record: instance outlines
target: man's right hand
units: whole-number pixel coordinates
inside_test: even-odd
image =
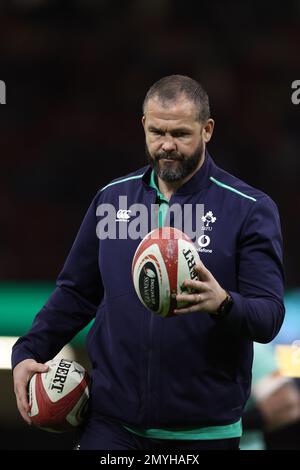
[[[36,362],[34,359],[25,359],[16,365],[13,371],[14,391],[16,396],[17,406],[20,413],[23,419],[30,425],[31,421],[28,415],[30,409],[27,397],[27,386],[32,376],[36,373],[40,373],[45,372],[49,369],[48,365]]]

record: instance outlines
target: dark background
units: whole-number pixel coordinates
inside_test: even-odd
[[[147,89],[162,76],[174,73],[187,74],[200,81],[208,91],[216,124],[213,140],[208,147],[217,164],[271,195],[280,208],[285,242],[285,262],[288,288],[299,285],[300,252],[298,248],[300,196],[299,179],[300,170],[299,147],[300,106],[293,105],[291,83],[300,77],[299,49],[300,39],[300,1],[215,1],[211,2],[168,0],[21,0],[9,1],[1,0],[0,7],[0,79],[7,83],[7,104],[0,107],[0,154],[1,162],[0,185],[0,280],[54,280],[64,261],[86,209],[97,190],[111,180],[144,165],[144,137],[140,123],[142,102]]]
[[[299,0],[287,1],[254,0],[250,1],[126,0],[0,0],[0,79],[6,82],[8,103],[0,108],[0,281],[54,281],[63,264],[86,210],[97,190],[113,179],[131,172],[145,164],[143,130],[140,122],[142,101],[149,87],[162,76],[177,73],[191,76],[202,83],[210,97],[212,116],[216,122],[214,136],[208,148],[217,164],[254,186],[269,194],[277,203],[281,216],[285,247],[286,287],[299,287],[300,191],[299,179],[300,169],[299,146],[300,105],[291,103],[292,82],[300,78],[300,4]],[[73,436],[55,436],[26,427],[19,417],[19,425],[2,433],[2,448],[64,448],[73,446]],[[11,379],[7,376],[1,381],[12,403]]]

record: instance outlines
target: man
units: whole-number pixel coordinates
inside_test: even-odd
[[[146,149],[149,165],[127,176],[113,181],[98,192],[87,213],[64,267],[57,280],[57,288],[37,316],[29,333],[18,340],[13,350],[14,381],[18,407],[23,418],[29,423],[26,385],[33,373],[46,371],[45,361],[49,359],[95,316],[95,322],[88,336],[87,344],[92,366],[90,413],[80,441],[80,449],[116,450],[133,449],[238,449],[241,432],[241,415],[250,390],[253,341],[270,342],[278,332],[284,317],[283,294],[282,245],[278,213],[275,205],[269,197],[217,167],[205,148],[213,133],[214,122],[210,117],[208,96],[199,83],[188,77],[176,75],[163,78],[151,87],[145,98],[142,121],[146,138]],[[145,309],[136,295],[131,275],[132,260],[140,239],[127,236],[137,213],[119,206],[122,197],[126,196],[127,208],[139,203],[151,213],[151,204],[159,204],[158,222],[162,226],[173,205],[192,207],[191,217],[195,218],[197,205],[204,204],[203,225],[193,240],[203,261],[195,267],[199,280],[185,282],[186,287],[192,287],[196,293],[177,295],[177,301],[187,301],[188,306],[176,310],[173,318],[162,318]],[[105,209],[115,207],[117,223],[112,236],[104,236]],[[170,216],[169,225],[175,224],[175,218]]]

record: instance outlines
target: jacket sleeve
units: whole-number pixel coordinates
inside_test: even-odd
[[[26,358],[32,358],[40,362],[44,362],[54,357],[61,349],[78,332],[89,323],[96,313],[97,308],[103,297],[103,287],[98,265],[99,240],[96,234],[96,197],[89,208],[84,219],[64,266],[56,281],[56,288],[44,306],[36,316],[29,332],[15,343],[12,353],[12,367]]]
[[[276,205],[267,195],[260,200],[256,201],[248,214],[241,231],[237,256],[238,282],[238,292],[230,292],[234,300],[234,304],[226,320],[231,328],[238,328],[240,333],[249,339],[261,343],[270,342],[278,333],[283,322],[285,310],[283,301],[284,291],[284,276],[282,262],[282,239],[279,215]]]

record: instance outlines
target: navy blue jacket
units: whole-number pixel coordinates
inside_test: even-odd
[[[127,196],[127,206],[141,202],[150,210],[150,205],[156,203],[156,192],[149,184],[151,168],[147,166],[127,176],[114,181],[98,192],[86,215],[58,280],[56,289],[36,317],[30,331],[17,342],[13,349],[12,366],[26,358],[34,358],[41,363],[49,360],[81,329],[95,317],[95,321],[88,335],[87,346],[92,365],[92,389],[91,406],[93,411],[124,423],[144,427],[199,426],[230,424],[239,420],[250,391],[253,350],[252,342],[269,342],[277,335],[284,317],[283,293],[282,244],[279,216],[276,206],[268,196],[217,167],[207,153],[203,167],[171,197],[170,204],[204,204],[205,214],[211,210],[216,221],[207,225],[213,228],[205,232],[204,245],[209,235],[210,243],[205,249],[198,244],[198,235],[194,240],[204,264],[212,273],[223,288],[229,290],[234,300],[234,306],[226,318],[216,319],[207,313],[192,313],[170,318],[162,318],[145,309],[135,293],[131,275],[132,259],[140,240],[123,239],[118,236],[118,229],[127,230],[129,223],[118,223],[117,238],[100,240],[96,233],[96,227],[102,216],[95,215],[100,205],[108,203],[119,209],[119,196]]]

